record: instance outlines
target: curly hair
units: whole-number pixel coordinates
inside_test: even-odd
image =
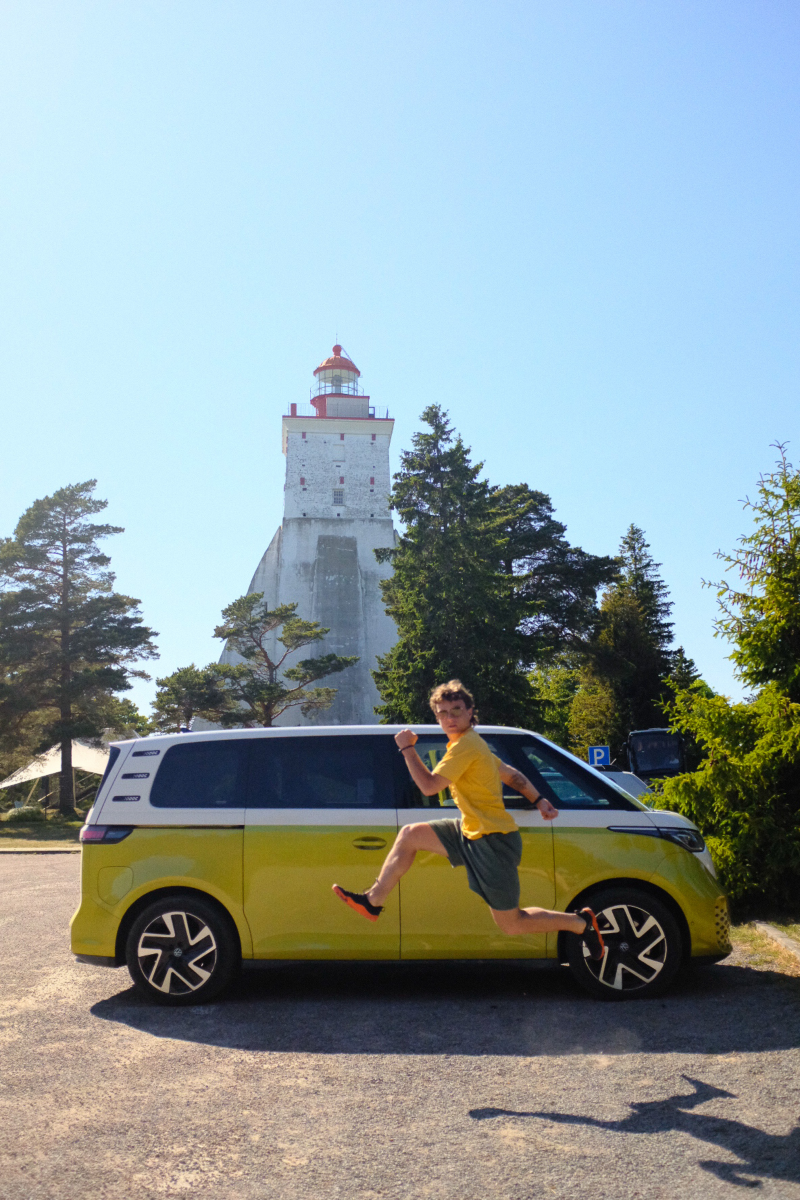
[[[434,688],[429,697],[429,703],[432,711],[436,714],[436,704],[442,701],[454,701],[461,700],[467,709],[473,709],[471,721],[472,725],[477,724],[478,716],[473,695],[459,679],[453,679]]]

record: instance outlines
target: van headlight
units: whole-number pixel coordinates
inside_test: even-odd
[[[704,840],[698,831],[692,829],[680,827],[659,827],[658,832],[659,836],[672,841],[695,853],[701,853],[706,849]]]
[[[705,842],[697,830],[680,826],[658,827],[648,826],[644,827],[632,826],[608,826],[610,832],[624,833],[663,838],[671,841],[694,853],[702,853],[705,849]]]

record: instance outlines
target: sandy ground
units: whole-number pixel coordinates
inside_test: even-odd
[[[516,965],[289,965],[246,975],[226,1000],[191,1011],[149,1007],[131,990],[126,972],[77,965],[68,952],[67,924],[78,895],[78,856],[6,855],[0,861],[0,1189],[3,1200],[81,1200],[192,1196],[238,1200],[309,1200],[432,1197],[453,1200],[609,1197],[734,1197],[745,1187],[765,1197],[800,1197],[800,983],[796,965],[751,932],[741,936],[737,952],[725,963],[693,973],[662,1000],[623,1004],[596,1003],[578,993],[567,974]]]

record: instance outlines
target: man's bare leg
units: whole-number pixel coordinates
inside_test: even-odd
[[[531,934],[540,932],[565,931],[582,934],[586,927],[586,919],[579,914],[559,912],[537,908],[501,910],[490,909],[492,917],[503,933],[510,935]]]
[[[381,906],[400,879],[412,867],[417,851],[424,851],[447,857],[446,851],[437,835],[430,825],[424,822],[404,826],[399,832],[391,850],[384,862],[377,880],[365,893],[372,905]]]

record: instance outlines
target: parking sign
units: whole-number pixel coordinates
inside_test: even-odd
[[[610,765],[610,747],[606,745],[590,746],[588,749],[588,760],[589,764],[595,767]]]

